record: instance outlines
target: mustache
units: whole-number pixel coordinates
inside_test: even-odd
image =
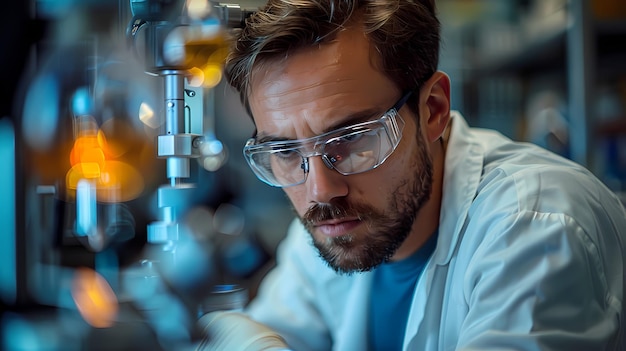
[[[366,220],[370,218],[375,211],[369,206],[361,204],[349,204],[345,199],[331,203],[321,203],[315,204],[308,209],[302,217],[302,220],[306,227],[313,227],[318,222],[349,217],[355,217],[361,220]]]

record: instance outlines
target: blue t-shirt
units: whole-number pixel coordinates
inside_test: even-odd
[[[368,325],[369,349],[373,351],[388,350],[401,350],[403,342],[409,311],[417,281],[436,246],[438,231],[435,232],[420,249],[410,256],[400,261],[384,263],[375,269],[370,300]]]

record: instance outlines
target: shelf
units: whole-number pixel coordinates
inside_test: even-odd
[[[566,29],[564,28],[559,30],[555,31],[522,46],[518,49],[501,55],[486,55],[481,59],[477,59],[476,69],[479,74],[485,74],[492,75],[504,73],[523,73],[529,71],[538,71],[550,68],[555,68],[562,66],[561,61],[564,56],[565,48]]]
[[[626,18],[622,19],[602,20],[596,22],[595,27],[596,32],[601,35],[604,36],[617,35],[622,36],[626,35]]]
[[[596,9],[599,3],[594,0],[571,0],[557,9],[533,8],[529,5],[544,4],[543,0],[532,0],[524,3],[529,4],[527,13],[523,11],[510,22],[511,18],[486,18],[473,21],[458,27],[456,35],[464,45],[459,65],[463,73],[463,81],[458,86],[458,94],[462,97],[461,106],[488,128],[508,130],[514,128],[519,119],[527,119],[526,113],[534,113],[530,108],[538,93],[551,91],[561,98],[560,105],[567,114],[570,140],[577,140],[570,145],[569,155],[572,160],[590,168],[592,172],[599,174],[607,170],[597,168],[594,160],[597,140],[626,136],[626,116],[620,116],[611,122],[602,120],[597,114],[603,94],[618,94],[619,103],[625,103],[623,93],[614,89],[622,89],[626,73],[626,7],[619,4],[621,11],[605,10],[601,16],[590,9]],[[618,3],[613,0],[605,0],[611,9]],[[607,108],[616,109],[613,105]]]
[[[609,121],[598,123],[595,128],[595,135],[605,137],[610,137],[621,136],[626,135],[626,118],[616,118]]]
[[[475,58],[475,70],[478,75],[492,75],[512,73],[517,74],[524,74],[530,72],[536,73],[552,69],[565,69],[566,46],[568,26],[554,30],[525,44],[521,45],[519,49],[501,55],[491,55],[487,54],[482,57]],[[603,70],[607,69],[607,65],[616,65],[618,69],[625,71],[623,61],[626,51],[626,20],[597,21],[594,30],[596,39],[594,42],[596,46],[597,56],[601,58],[597,66]]]

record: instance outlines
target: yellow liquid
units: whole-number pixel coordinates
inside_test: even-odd
[[[227,41],[221,36],[207,40],[195,40],[185,43],[185,59],[184,66],[188,69],[195,67],[202,69],[208,65],[222,65],[228,53],[229,47]]]

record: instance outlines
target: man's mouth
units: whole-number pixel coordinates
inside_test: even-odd
[[[319,222],[314,224],[314,227],[318,229],[322,234],[328,237],[337,237],[345,235],[351,232],[363,222],[355,218],[345,218],[343,219],[336,219]]]

